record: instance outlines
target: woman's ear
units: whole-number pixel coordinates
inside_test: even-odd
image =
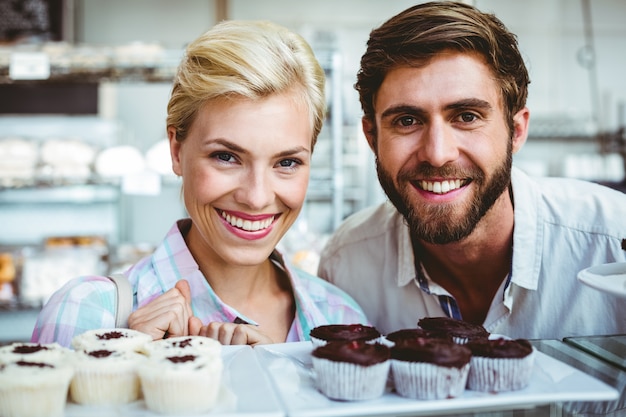
[[[168,137],[170,148],[170,152],[172,163],[172,168],[174,173],[178,176],[182,176],[181,151],[182,143],[176,139],[176,130],[172,125],[167,128]]]

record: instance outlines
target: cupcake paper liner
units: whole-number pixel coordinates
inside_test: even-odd
[[[470,367],[469,363],[462,368],[446,367],[428,363],[418,362],[411,362],[391,359],[391,371],[396,391],[401,396],[415,399],[426,400],[442,399],[456,397],[460,396],[465,389]]]
[[[383,395],[385,389],[390,366],[390,360],[370,366],[365,366],[344,362],[338,362],[316,357],[312,357],[313,365],[316,375],[315,384],[318,390],[331,399],[350,401],[361,400],[367,400],[377,398]]]
[[[194,372],[189,370],[156,372],[149,368],[155,364],[147,364],[138,370],[142,386],[143,394],[147,408],[152,411],[163,414],[174,414],[187,415],[204,413],[213,409],[217,401],[221,383],[222,368],[220,362],[220,366],[215,366],[211,369],[204,369]]]
[[[69,385],[74,370],[69,367],[56,369],[48,375],[37,377],[33,377],[27,384],[20,380],[12,385],[3,383],[0,387],[0,416],[5,417],[60,417],[64,415]]]
[[[122,366],[121,368],[95,369],[94,370],[77,368],[70,385],[70,397],[73,402],[85,405],[113,405],[129,403],[136,400],[140,397],[141,391],[139,378],[134,367]]]
[[[534,363],[535,351],[523,358],[493,358],[473,356],[471,360],[471,368],[469,374],[467,386],[470,390],[485,392],[496,392],[517,390],[522,389],[529,384]]]

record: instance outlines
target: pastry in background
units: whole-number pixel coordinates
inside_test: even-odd
[[[128,175],[140,173],[144,171],[146,164],[145,159],[141,152],[135,147],[128,145],[121,145],[108,148],[100,151],[96,157],[94,164],[94,169],[97,174],[104,178],[119,178]]]
[[[63,138],[47,139],[41,144],[40,155],[40,161],[42,165],[39,171],[39,176],[44,179],[59,180],[67,180],[83,182],[87,181],[91,177],[92,171],[92,167],[96,154],[96,149],[91,145],[79,139],[73,138],[61,139]]]
[[[170,152],[169,141],[166,139],[157,142],[148,149],[145,156],[146,166],[153,171],[163,176],[175,176],[172,167],[172,162]]]
[[[25,183],[29,183],[34,181],[35,174],[39,156],[38,144],[29,140],[17,137],[0,138],[0,186],[10,187],[22,185]]]

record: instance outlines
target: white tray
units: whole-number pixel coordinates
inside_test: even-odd
[[[578,277],[579,281],[593,288],[620,297],[626,297],[626,262],[612,263],[597,265],[587,268],[579,272]]]
[[[312,350],[311,342],[299,342],[254,347],[263,368],[269,373],[289,416],[294,417],[321,416],[351,416],[419,414],[428,414],[436,412],[453,412],[458,409],[466,412],[531,406],[553,402],[572,401],[603,401],[616,400],[619,396],[617,390],[586,374],[570,366],[537,351],[533,374],[529,386],[522,390],[498,393],[484,393],[466,390],[462,396],[452,399],[427,401],[408,399],[388,390],[383,396],[375,400],[347,402],[330,400],[315,389],[310,354]]]
[[[223,417],[284,417],[285,413],[270,382],[261,367],[254,351],[250,346],[239,346],[222,346],[224,366],[223,382],[216,407],[211,411],[198,416]],[[84,406],[68,402],[65,412],[65,417],[151,417],[162,416],[147,409],[144,401],[140,400],[129,404],[114,407],[98,406]]]

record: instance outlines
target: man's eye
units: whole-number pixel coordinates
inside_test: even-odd
[[[474,121],[478,118],[477,117],[475,114],[471,113],[464,113],[460,115],[460,118],[462,122],[469,123]]]
[[[412,116],[403,116],[398,119],[398,123],[402,126],[410,126],[416,124],[416,121],[414,117]]]

